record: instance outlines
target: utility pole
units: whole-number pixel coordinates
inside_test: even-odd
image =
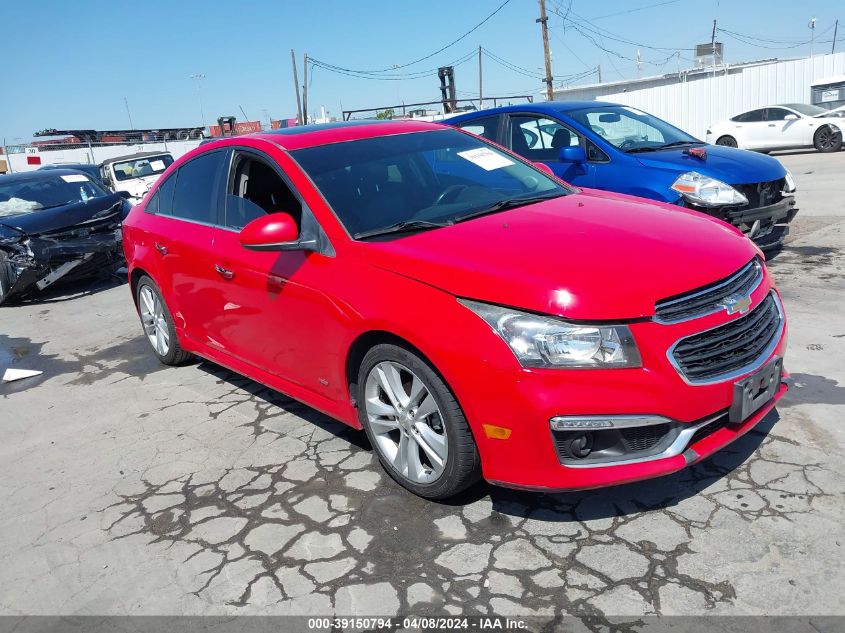
[[[810,21],[808,25],[811,31],[811,46],[810,57],[812,58],[814,54],[814,34],[816,22],[816,18],[814,16]]]
[[[295,53],[293,49],[291,49],[291,56],[295,89],[297,108],[297,122],[301,125],[303,124],[302,109],[300,98],[299,85]]]
[[[597,68],[598,76],[598,83],[602,83],[601,65],[599,64]]]
[[[304,124],[308,125],[308,58],[307,53],[304,53],[303,58],[303,94],[302,99]]]
[[[548,33],[548,18],[546,14],[545,0],[538,0],[540,9],[540,17],[534,22],[541,23],[541,28],[544,52],[545,70],[545,79],[543,80],[546,85],[547,101],[553,101],[553,89],[551,64]]]
[[[478,51],[478,60],[479,82],[479,109],[480,111],[483,107],[482,68],[482,48],[483,47],[479,46]]]
[[[837,19],[835,22],[835,26],[832,44],[831,50],[831,54],[833,54],[835,50],[836,41],[838,29],[838,24],[839,20]]]
[[[134,126],[132,120],[131,113],[128,105],[128,101],[126,96],[124,96],[124,102],[127,113],[129,119],[130,127],[131,130],[134,130]]]
[[[205,79],[205,75],[201,73],[198,73],[190,76],[190,78],[196,82],[198,94],[199,103],[201,115],[201,126],[205,127],[204,126],[204,114],[202,98],[201,87],[201,81]]]

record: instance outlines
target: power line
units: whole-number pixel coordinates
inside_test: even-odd
[[[628,14],[675,3],[682,1],[680,0],[665,0],[665,1],[639,7],[617,12],[596,16],[589,19],[596,20],[616,16]]]
[[[504,0],[493,12],[488,15],[480,22],[457,38],[442,47],[431,53],[413,61],[402,64],[392,66],[388,68],[376,70],[358,70],[340,67],[324,62],[320,62],[323,66],[361,75],[370,75],[384,73],[414,65],[420,62],[431,58],[458,43],[474,32],[502,10],[512,0]],[[312,60],[316,62],[320,60]]]
[[[313,58],[308,59],[310,67],[317,67],[334,73],[353,77],[361,79],[365,79],[385,81],[398,81],[418,79],[429,76],[438,70],[437,68],[423,70],[412,73],[390,74],[371,74],[363,72],[332,65]],[[474,57],[478,53],[476,48],[456,60],[444,65],[457,66],[462,65]]]

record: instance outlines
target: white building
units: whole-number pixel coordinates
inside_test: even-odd
[[[785,103],[813,103],[814,87],[827,78],[845,75],[845,52],[807,58],[788,60],[769,60],[688,70],[675,73],[632,80],[556,89],[554,93],[555,100],[601,100],[633,106],[662,118],[702,139],[709,124],[757,107]],[[831,108],[831,103],[818,104]]]

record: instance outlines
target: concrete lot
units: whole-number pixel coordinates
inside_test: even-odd
[[[843,587],[845,403],[845,151],[836,155],[782,154],[799,183],[801,208],[790,243],[771,263],[790,317],[788,368],[797,383],[779,407],[753,432],[710,460],[669,478],[613,489],[545,496],[480,485],[450,505],[425,502],[403,491],[382,473],[362,436],[293,401],[205,361],[176,369],[159,366],[147,349],[125,285],[88,284],[81,294],[55,294],[38,303],[0,309],[0,366],[42,369],[44,376],[0,386],[0,614],[326,614],[451,613],[636,615],[643,614],[844,614]]]

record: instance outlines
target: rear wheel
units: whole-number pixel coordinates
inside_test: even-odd
[[[358,402],[359,418],[385,470],[400,484],[417,495],[431,499],[443,499],[453,496],[473,484],[480,476],[480,462],[476,446],[464,414],[449,388],[427,362],[411,351],[393,344],[382,344],[374,347],[366,354],[359,369],[358,386]]]
[[[817,130],[814,136],[814,146],[816,150],[823,153],[838,151],[842,146],[842,136],[841,132],[835,130],[829,126],[824,126]]]
[[[716,142],[717,146],[718,145],[737,148],[738,144],[735,138],[729,135],[725,135],[718,138]]]
[[[138,282],[136,293],[136,300],[139,314],[144,332],[156,356],[165,365],[177,365],[183,363],[191,357],[190,353],[182,350],[176,336],[174,322],[159,290],[151,278],[144,276]]]

